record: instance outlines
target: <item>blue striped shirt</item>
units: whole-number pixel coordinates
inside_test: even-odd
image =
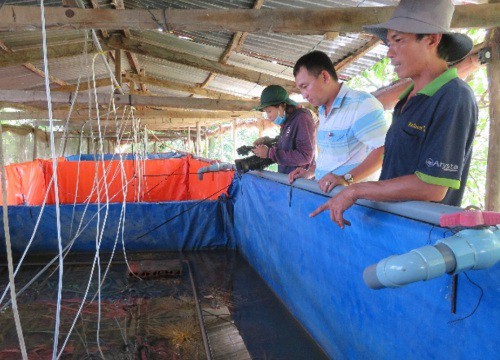
[[[385,137],[388,129],[388,125],[385,119],[383,106],[375,97],[366,92],[353,90],[343,83],[329,113],[325,115],[325,106],[319,106],[319,123],[317,135],[318,153],[316,164],[315,178],[318,180],[328,173],[340,175],[347,173],[364,161],[371,151],[384,145]]]

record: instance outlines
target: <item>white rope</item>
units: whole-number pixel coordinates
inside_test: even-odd
[[[121,234],[125,261],[130,272],[131,272],[130,266],[127,259],[123,240],[125,220],[127,191],[129,183],[134,179],[132,178],[127,183],[125,169],[123,165],[123,159],[120,155],[120,164],[122,183],[123,202],[116,236],[112,254],[109,261],[107,268],[103,277],[99,284],[99,290],[102,285],[108,272],[114,253],[118,237],[120,233],[120,223],[121,225]],[[79,317],[87,298],[96,261],[94,256],[93,266],[85,294],[78,311],[68,332],[60,353],[58,355],[58,359],[61,355],[67,343]],[[121,136],[119,133],[116,141],[121,141]],[[122,122],[122,126],[125,126],[127,121]],[[119,194],[117,193],[109,200],[111,200]],[[95,217],[99,213],[100,209],[94,216]],[[94,302],[95,296],[90,302]],[[112,181],[114,180],[115,176],[114,174]],[[119,132],[119,127],[117,127],[118,131]]]
[[[83,227],[79,227],[78,231],[68,244],[67,244],[63,250],[67,254],[76,240],[91,223],[97,215],[105,206],[100,207],[102,208],[98,208],[96,212]],[[56,255],[52,260],[48,262],[46,266],[38,273],[21,289],[17,293],[17,297],[21,294],[39,278],[58,258]],[[10,303],[10,299],[0,310],[1,311],[5,310],[5,309]],[[82,224],[85,215],[84,211],[80,224]],[[133,180],[133,178],[127,182],[127,187]],[[118,195],[118,193],[113,196],[109,199],[111,200]]]
[[[98,327],[97,338],[99,350],[102,356],[104,356],[100,347],[99,334],[101,310],[100,307],[100,286],[105,278],[111,263],[111,258],[101,282],[100,258],[99,254],[105,227],[109,210],[109,204],[110,200],[107,179],[108,172],[104,164],[104,158],[103,156],[102,163],[103,176],[100,181],[96,175],[91,194],[86,200],[86,206],[75,235],[64,249],[62,248],[60,214],[57,172],[57,163],[55,153],[55,147],[51,97],[50,92],[48,66],[45,21],[44,4],[41,0],[42,33],[43,40],[45,80],[50,126],[51,153],[53,165],[53,176],[49,186],[33,233],[29,243],[25,250],[22,258],[23,260],[34,238],[39,225],[42,214],[50,187],[53,182],[55,190],[57,231],[59,255],[46,265],[20,292],[24,291],[29,286],[59,258],[59,275],[58,290],[57,309],[54,335],[53,354],[53,360],[57,354],[58,346],[62,289],[63,269],[64,259],[69,252],[75,241],[97,215],[96,252],[91,275],[89,279],[89,287],[92,280],[94,269],[96,262],[98,266],[99,300]],[[127,182],[125,169],[123,165],[123,158],[120,156],[120,164],[122,184],[122,193],[124,194],[122,207],[113,249],[113,255],[116,246],[121,227],[121,236],[125,260],[129,269],[130,267],[127,260],[124,239],[126,205],[127,191],[128,185],[133,179]],[[97,192],[97,212],[82,229],[83,222],[89,203],[94,192]],[[123,92],[110,68],[101,49],[99,42],[94,31],[92,29],[92,36],[114,84],[122,95]],[[95,96],[99,138],[99,148],[98,152],[104,156],[104,150],[103,134],[101,128],[97,96]],[[100,230],[100,211],[105,207],[98,204],[101,198],[100,193],[103,185],[106,196],[106,210],[102,226]],[[70,110],[67,116],[65,130],[64,134],[66,134],[73,106],[76,101],[81,75],[77,83],[77,88],[71,104]],[[142,171],[141,162],[137,161],[137,172],[139,176],[139,190]],[[132,117],[134,137],[137,138],[137,124],[131,112]],[[16,293],[13,284],[10,287],[12,293],[11,300],[14,306]],[[71,223],[70,238],[71,236],[76,204],[74,203]],[[70,331],[60,351],[58,357],[61,355],[69,338],[71,331]],[[84,305],[88,294],[88,287],[83,301],[82,301],[79,314]],[[89,95],[89,119],[91,114],[91,98]],[[91,138],[93,138],[93,129],[91,123],[90,128]],[[95,72],[93,67],[93,78],[95,86]],[[21,261],[16,268],[16,274],[20,267]],[[117,138],[122,139],[118,129]],[[94,153],[94,142],[92,142],[92,153]],[[113,176],[113,180],[116,176],[117,170]],[[77,198],[77,192],[75,195],[75,203]],[[4,299],[5,292],[0,302]],[[63,142],[60,145],[62,150]],[[138,154],[134,154],[136,159]],[[106,126],[103,131],[106,132]],[[81,162],[81,158],[77,161]]]
[[[21,257],[17,264],[16,269],[14,273],[15,278],[31,246],[38,229],[42,215],[43,215],[50,190],[54,180],[54,172],[45,191],[44,199],[41,205],[39,214],[38,215],[36,223],[29,241],[25,248]],[[80,75],[77,81],[77,85],[74,97],[72,99],[71,105],[68,113],[65,128],[66,131],[72,111],[77,98],[78,90],[80,82],[81,77]],[[0,304],[2,303],[10,287],[8,283],[0,299]],[[83,53],[85,56],[87,53],[87,45],[88,37],[86,32],[85,41]],[[60,153],[62,157],[63,146],[61,141],[59,154]],[[71,229],[73,225],[73,218],[72,216],[71,225]],[[71,236],[72,230],[70,230],[70,238]],[[79,180],[77,176],[77,181]],[[77,187],[78,190],[78,184]]]
[[[96,113],[99,141],[99,148],[98,153],[103,157],[96,161],[96,166],[95,177],[98,182],[98,171],[97,167],[99,163],[102,165],[103,175],[103,182],[106,199],[106,208],[105,215],[102,226],[101,232],[99,233],[100,216],[99,213],[97,219],[96,248],[96,252],[95,259],[97,260],[98,294],[98,313],[96,337],[97,345],[99,352],[104,359],[104,357],[100,343],[101,308],[101,273],[100,252],[100,248],[105,228],[107,218],[109,211],[109,196],[106,178],[106,170],[104,164],[104,155],[103,140],[101,131],[100,114],[98,103],[97,90],[95,87],[95,56],[92,65],[92,74],[94,85],[94,99],[96,107]],[[101,199],[101,194],[98,186],[97,197],[97,203],[99,206]]]
[[[45,23],[45,15],[44,0],[41,0],[40,5],[41,10],[42,30],[43,52],[44,60],[45,86],[47,97],[48,115],[49,113],[50,144],[53,168],[54,176],[54,187],[56,211],[56,215],[57,235],[59,255],[59,273],[58,290],[56,315],[53,346],[52,359],[55,360],[57,352],[58,344],[60,320],[61,299],[62,295],[63,269],[63,261],[61,233],[60,219],[59,196],[58,189],[57,162],[55,148],[53,119],[51,98],[47,50],[47,39]]]
[[[14,278],[12,253],[10,236],[8,215],[7,194],[7,184],[5,172],[3,149],[3,130],[0,122],[0,159],[1,175],[2,195],[3,219],[5,238],[8,263],[8,267],[10,291],[12,303],[12,308],[16,330],[23,359],[27,360],[28,358],[20,319],[17,305],[17,301]]]

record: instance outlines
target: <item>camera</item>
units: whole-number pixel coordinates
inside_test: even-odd
[[[237,171],[241,173],[245,173],[251,170],[260,170],[276,162],[268,158],[260,158],[254,155],[248,157],[240,159],[236,159],[235,163]],[[272,139],[268,137],[264,137],[260,139],[259,145],[265,145],[270,148],[277,144],[277,138]],[[254,146],[245,145],[237,148],[237,153],[240,155],[246,155],[253,150]]]

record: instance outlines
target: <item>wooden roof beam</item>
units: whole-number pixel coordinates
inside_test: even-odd
[[[373,38],[369,42],[359,49],[353,54],[346,57],[334,65],[336,72],[338,73],[345,69],[350,65],[362,57],[382,42],[377,38]]]
[[[166,88],[173,90],[180,91],[188,93],[202,96],[208,98],[218,99],[237,100],[249,100],[243,97],[228,94],[213,90],[205,89],[198,86],[193,86],[181,83],[171,81],[167,80],[161,80],[154,77],[148,76],[142,76],[134,74],[127,73],[124,77],[124,81],[131,81],[145,83],[156,86]]]
[[[107,44],[111,48],[120,49],[152,57],[157,58],[219,74],[224,75],[264,86],[272,84],[281,85],[290,92],[297,92],[296,86],[294,81],[281,78],[271,75],[252,70],[244,69],[230,65],[218,63],[218,62],[198,57],[190,54],[172,51],[158,46],[143,43],[139,42],[141,41],[118,37],[111,37]]]
[[[126,51],[125,53],[128,60],[130,66],[134,72],[136,74],[140,75],[144,75],[143,70],[136,55],[133,53]],[[113,0],[112,3],[117,10],[123,10],[125,9],[123,0]],[[129,28],[122,29],[123,33],[126,38],[131,38],[131,34]],[[146,93],[148,89],[144,83],[140,82],[139,85],[140,88],[143,93]]]
[[[258,101],[250,100],[235,100],[213,99],[189,98],[173,97],[151,96],[140,95],[134,94],[124,95],[96,94],[98,104],[108,104],[112,95],[116,105],[145,106],[168,107],[189,109],[222,110],[250,111],[260,103]],[[46,95],[45,91],[6,90],[0,90],[0,102],[13,103],[33,103],[46,102]],[[52,104],[70,104],[72,99],[72,93],[54,92],[52,95]],[[75,103],[84,104],[88,103],[89,94],[85,93],[80,93]],[[94,98],[93,93],[90,98]]]
[[[22,50],[7,54],[0,54],[0,68],[2,67],[15,66],[21,63],[31,63],[37,61],[43,60],[43,53],[41,48],[37,50],[32,49],[28,50]],[[60,44],[52,46],[48,43],[47,54],[49,59],[54,59],[82,55],[84,51],[84,43],[79,43],[77,44],[69,44],[64,46],[58,45]],[[87,53],[91,54],[98,52],[90,42],[87,47]],[[109,50],[104,44],[103,46],[103,50]]]
[[[157,10],[127,9],[119,11],[104,9],[89,9],[54,7],[46,7],[45,12],[46,28],[103,29],[132,29],[145,30],[158,28],[157,19],[167,19],[167,27],[172,30],[248,32],[270,33],[268,32],[310,35],[322,35],[328,32],[363,32],[362,25],[380,23],[388,20],[394,11],[395,7],[372,7],[309,9],[232,9],[217,10],[207,9],[161,9]],[[456,6],[452,22],[452,28],[491,28],[500,26],[500,3]],[[36,6],[20,6],[4,5],[0,10],[0,31],[9,31],[41,29],[40,9]]]
[[[99,8],[99,4],[97,0],[90,0],[92,8],[97,9]],[[103,37],[106,38],[110,37],[109,36],[109,34],[107,30],[105,29],[100,29],[101,32]]]
[[[247,118],[260,118],[262,113],[254,111],[215,111],[193,110],[184,110],[169,108],[165,108],[161,110],[155,110],[151,109],[134,112],[134,117],[144,119],[159,119],[182,118],[207,119],[224,119]],[[12,120],[12,121],[29,119],[32,120],[43,120],[48,118],[48,112],[38,109],[29,108],[22,112],[0,112],[0,120],[5,121]],[[74,109],[71,115],[70,121],[84,121],[89,119],[88,109],[82,110]],[[53,119],[66,119],[68,114],[67,110],[55,110],[53,113]],[[124,115],[123,108],[118,108],[116,114],[119,118]],[[107,116],[106,112],[101,112],[101,119]],[[95,118],[95,111],[93,111],[91,116]],[[127,111],[124,116],[129,116]]]
[[[248,100],[248,98],[232,95],[217,91],[214,90],[204,89],[198,86],[194,86],[172,81],[159,79],[149,76],[144,76],[130,73],[126,73],[122,77],[123,82],[135,82],[154,85],[155,86],[166,88],[173,90],[180,91],[201,96],[208,98],[234,100]],[[113,86],[111,78],[96,79],[95,86],[97,88],[107,86]],[[52,90],[59,92],[72,92],[76,91],[76,84],[69,85],[69,84]],[[88,91],[88,82],[81,82],[78,88],[79,91]],[[94,85],[91,81],[90,85],[93,89]]]
[[[249,32],[235,32],[230,42],[226,48],[223,54],[219,57],[219,62],[223,64],[227,64],[228,59],[234,51],[239,51],[241,48]],[[215,78],[216,74],[210,73],[206,80],[201,84],[201,87],[205,87]],[[253,5],[253,9],[260,9],[262,6],[265,0],[255,0]]]

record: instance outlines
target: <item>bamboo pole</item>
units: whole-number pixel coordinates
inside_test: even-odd
[[[490,42],[492,50],[492,61],[487,65],[489,84],[490,108],[489,148],[488,152],[486,182],[486,190],[485,209],[489,211],[500,211],[500,28],[495,28],[491,33]]]

